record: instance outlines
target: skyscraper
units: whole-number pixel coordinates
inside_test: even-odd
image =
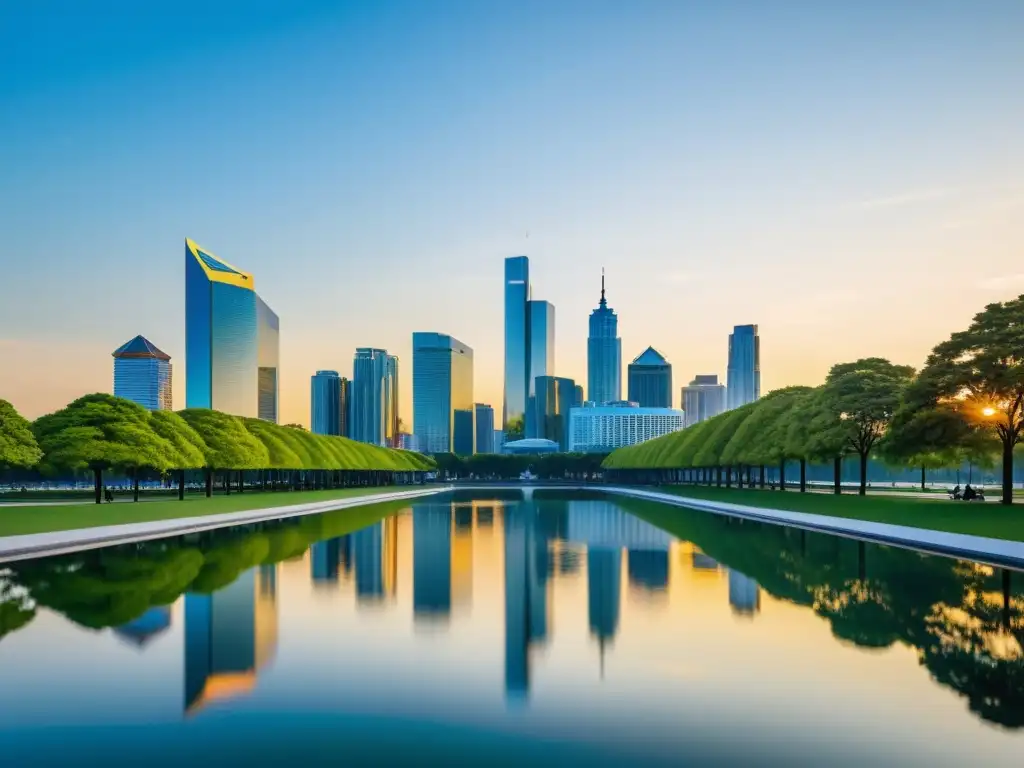
[[[505,258],[504,295],[505,352],[504,365],[503,428],[507,434],[513,435],[513,439],[524,436],[526,411],[530,373],[530,350],[528,304],[530,299],[529,260],[525,255]]]
[[[279,318],[257,293],[256,298],[257,315],[258,367],[258,419],[278,423],[279,409]]]
[[[351,381],[345,377],[341,377],[339,387],[340,404],[339,405],[340,430],[339,436],[350,437],[351,421]]]
[[[672,366],[654,347],[649,347],[628,365],[628,400],[638,403],[640,407],[672,408]]]
[[[492,406],[485,404],[478,403],[474,405],[476,428],[476,453],[495,454],[494,427],[494,412]]]
[[[621,400],[621,340],[617,334],[617,317],[614,311],[606,305],[604,276],[602,272],[601,295],[598,307],[592,313],[589,320],[589,333],[587,350],[588,360],[588,379],[587,388],[589,399],[599,405]]]
[[[315,434],[332,435],[339,436],[343,434],[342,430],[344,421],[342,383],[347,384],[347,380],[341,378],[336,371],[321,370],[311,377],[311,431]]]
[[[576,385],[574,395],[574,400],[573,407],[582,407],[585,400],[584,389],[583,385]]]
[[[419,443],[420,450],[426,453],[442,453],[453,452],[462,455],[472,455],[476,440],[474,423],[475,407],[473,401],[473,350],[451,336],[432,332],[413,332],[413,431]]]
[[[257,417],[259,413],[258,364],[259,360],[257,304],[253,276],[240,270],[215,257],[186,238],[185,260],[186,358],[186,408],[208,408],[239,416]]]
[[[356,348],[353,364],[353,378],[350,388],[351,403],[350,410],[349,436],[355,440],[376,445],[384,445],[386,433],[385,420],[387,415],[385,403],[388,392],[385,382],[388,375],[388,355],[385,350],[372,348]]]
[[[535,380],[536,391],[534,409],[535,437],[557,442],[561,451],[568,451],[569,433],[569,416],[576,394],[576,385],[572,379],[553,376],[538,376]]]
[[[727,392],[728,407],[730,410],[755,401],[760,398],[760,351],[757,325],[736,325],[733,332],[729,337]]]
[[[555,307],[550,302],[541,300],[530,300],[528,304],[529,328],[529,388],[526,415],[526,437],[538,437],[540,428],[534,409],[536,394],[536,381],[538,377],[555,375]]]
[[[387,355],[385,362],[384,395],[384,445],[391,447],[397,447],[399,428],[399,410],[398,357],[393,355]]]
[[[149,410],[172,410],[172,367],[169,356],[140,335],[127,342],[112,353],[114,360],[114,396],[134,401]]]
[[[718,382],[718,375],[697,375],[691,383],[681,390],[682,407],[685,413],[685,426],[688,427],[722,413],[726,407],[726,387]]]

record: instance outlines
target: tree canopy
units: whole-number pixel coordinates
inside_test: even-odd
[[[36,440],[32,432],[30,423],[19,414],[10,403],[5,400],[0,399],[0,469],[9,468],[28,468],[33,466],[38,462],[42,455]]]

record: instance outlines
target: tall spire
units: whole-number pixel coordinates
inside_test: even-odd
[[[602,266],[601,289],[600,307],[604,308],[606,306],[605,289],[605,276],[604,269]]]

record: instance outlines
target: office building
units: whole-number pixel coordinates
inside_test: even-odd
[[[493,453],[502,453],[505,442],[505,432],[499,428],[494,431]]]
[[[492,406],[485,404],[478,403],[474,405],[475,415],[476,441],[476,452],[491,454],[496,452],[495,447],[494,412]]]
[[[345,377],[341,377],[339,385],[339,395],[340,399],[339,408],[340,430],[339,435],[345,437],[350,437],[351,401],[351,381]]]
[[[585,403],[584,389],[582,385],[576,385],[574,393],[574,398],[573,407],[583,407],[584,401]]]
[[[503,410],[502,425],[504,431],[516,437],[524,436],[527,400],[529,389],[529,370],[530,356],[528,303],[530,299],[529,260],[525,255],[505,258],[504,271],[504,323],[505,329]]]
[[[385,361],[385,373],[383,385],[384,413],[384,445],[391,447],[396,447],[398,438],[400,417],[399,412],[399,360],[397,356],[387,355]]]
[[[538,376],[535,380],[535,391],[533,408],[534,414],[534,437],[549,440],[557,443],[562,451],[568,450],[569,415],[572,409],[577,394],[575,382],[571,379],[553,376]]]
[[[627,369],[628,391],[627,396],[629,401],[637,402],[641,407],[671,408],[673,396],[671,364],[654,347],[649,347],[634,359]]]
[[[730,410],[760,399],[760,351],[757,325],[741,325],[735,327],[729,339],[727,383],[727,403]]]
[[[420,443],[414,434],[406,432],[399,432],[398,439],[398,448],[404,450],[421,452]]]
[[[473,350],[450,335],[429,332],[413,332],[413,431],[424,453],[456,453],[469,456],[474,452],[475,438],[473,390]]]
[[[258,379],[259,343],[257,305],[253,276],[223,262],[187,238],[185,252],[185,303],[186,325],[185,350],[186,407],[212,409],[238,416],[255,417],[259,415],[259,383]]]
[[[278,317],[257,293],[255,297],[257,313],[257,371],[258,393],[257,414],[259,419],[278,424],[279,414],[279,378],[280,358],[279,347],[280,325]]]
[[[387,382],[389,363],[389,356],[385,350],[373,348],[358,348],[355,353],[353,365],[353,378],[350,387],[349,430],[351,439],[376,445],[384,445],[387,430],[385,425],[388,415],[385,398],[389,394]]]
[[[609,452],[620,447],[637,444],[682,429],[684,425],[684,415],[682,411],[665,408],[644,408],[630,404],[618,405],[593,406],[571,409],[569,424],[569,452]]]
[[[127,342],[112,353],[114,360],[114,395],[137,403],[150,410],[172,410],[172,367],[169,356],[140,335]]]
[[[539,437],[535,408],[536,396],[536,381],[538,377],[555,375],[555,306],[547,301],[532,301],[528,301],[529,330],[529,390],[527,399],[526,422],[526,437]]]
[[[587,346],[588,374],[587,390],[590,400],[599,405],[621,399],[621,340],[617,334],[617,317],[613,309],[607,306],[604,276],[602,272],[601,295],[598,307],[592,313],[589,320],[589,334]]]
[[[718,382],[718,375],[697,375],[691,383],[681,389],[681,404],[685,414],[685,425],[688,427],[713,417],[725,411],[726,407],[726,387]]]
[[[336,371],[322,370],[317,372],[311,378],[311,418],[310,425],[312,433],[317,434],[338,436],[342,435],[344,417],[343,408],[342,382],[347,380],[342,379]]]

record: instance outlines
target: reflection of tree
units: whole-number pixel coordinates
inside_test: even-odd
[[[6,574],[0,572],[0,641],[6,635],[19,629],[29,623],[35,617],[35,606],[25,590],[11,583],[8,579]]]
[[[1024,725],[1024,596],[1010,594],[1009,584],[988,567],[777,526],[740,521],[658,504],[630,500],[621,502],[630,512],[697,546],[710,557],[755,579],[770,595],[810,608],[829,621],[834,636],[865,648],[884,648],[899,642],[916,649],[920,660],[935,680],[966,697],[971,711],[989,721],[1016,728]]]

